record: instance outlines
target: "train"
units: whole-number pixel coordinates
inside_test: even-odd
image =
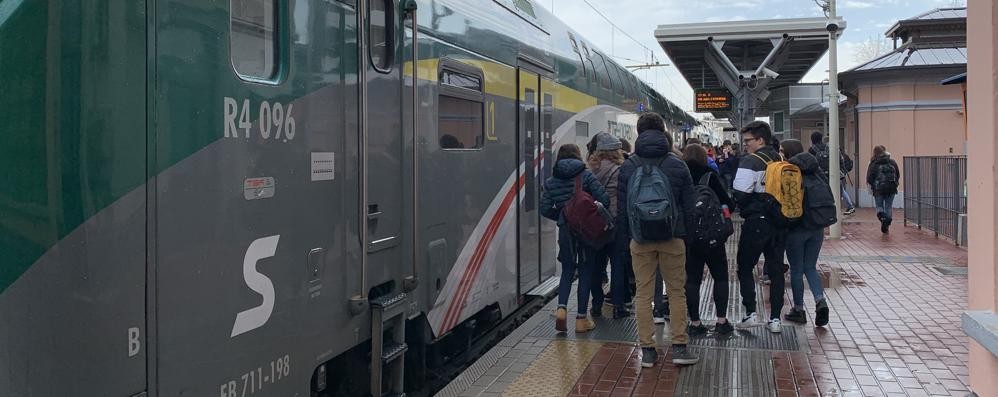
[[[532,0],[5,0],[0,3],[0,140],[0,397],[91,396],[273,396],[382,395],[420,389],[420,381],[459,353],[462,346],[553,289],[557,282],[556,226],[538,214],[542,183],[551,173],[554,149],[565,143],[583,144],[601,130],[634,142],[636,117],[643,111],[663,114],[672,133],[697,121]]]

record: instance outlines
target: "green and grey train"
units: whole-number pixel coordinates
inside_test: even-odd
[[[541,219],[537,210],[541,183],[551,172],[552,150],[563,143],[583,143],[602,130],[633,141],[638,111],[663,113],[673,130],[694,120],[530,0],[1,0],[0,5],[0,327],[0,396],[303,396],[397,390],[401,367],[380,373],[401,355],[414,380],[453,354],[442,341],[501,320],[550,287],[557,271],[555,226]]]

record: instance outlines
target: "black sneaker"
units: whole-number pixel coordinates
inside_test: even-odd
[[[699,358],[691,353],[688,349],[686,345],[674,345],[672,352],[672,360],[673,364],[680,365],[693,365],[699,362]]]
[[[614,308],[613,315],[613,319],[621,319],[625,318],[630,317],[632,313],[626,307],[622,306],[619,306]]]
[[[641,366],[647,368],[653,367],[654,366],[658,356],[657,352],[655,348],[642,348],[642,359]]]
[[[889,230],[889,222],[890,221],[885,218],[881,220],[881,232],[884,234],[888,234]]]
[[[698,325],[693,325],[692,323],[688,325],[687,333],[689,337],[697,337],[702,336],[707,334],[708,328],[702,323]]]
[[[815,325],[821,327],[827,325],[829,321],[829,308],[826,300],[822,299],[821,301],[817,302],[816,306],[816,310]]]
[[[843,212],[843,214],[847,216],[852,215],[856,212],[856,211],[855,207],[850,207]]]
[[[799,310],[793,307],[788,313],[784,315],[784,319],[791,322],[803,324],[807,324],[806,314],[803,310]]]
[[[721,335],[726,335],[731,334],[734,330],[734,326],[728,321],[724,323],[719,323],[715,324],[714,330],[716,334]]]
[[[602,304],[597,305],[595,304],[591,307],[590,312],[590,314],[592,318],[601,318],[602,316]]]

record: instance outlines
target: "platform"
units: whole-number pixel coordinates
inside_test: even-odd
[[[641,369],[634,319],[597,319],[597,328],[588,334],[555,334],[553,327],[554,300],[498,344],[436,395],[441,396],[882,396],[964,396],[968,395],[967,338],[960,329],[960,314],[966,298],[966,251],[914,228],[894,227],[890,236],[881,236],[873,212],[862,211],[845,222],[845,240],[826,242],[819,265],[828,286],[826,294],[832,310],[830,324],[824,328],[784,324],[784,333],[771,335],[763,326],[722,338],[712,335],[691,339],[690,347],[702,359],[696,366],[680,367],[670,364],[666,353],[652,369]],[[740,318],[743,312],[732,266],[729,319]],[[715,317],[709,295],[711,281],[706,281],[701,292],[701,311],[704,322],[712,323]],[[659,325],[656,337],[662,353],[668,352],[668,336]],[[809,292],[805,294],[808,310],[814,310]],[[769,300],[763,287],[759,307]],[[791,302],[788,282],[786,301]]]

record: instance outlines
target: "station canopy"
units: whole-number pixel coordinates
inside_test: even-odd
[[[730,110],[710,111],[718,118],[727,118],[738,127],[756,118],[770,115],[766,103],[770,89],[798,83],[826,52],[829,46],[828,18],[783,19],[686,24],[660,25],[655,32],[656,38],[670,59],[693,89],[714,92],[725,90],[730,93],[733,104]],[[845,21],[838,17],[836,21],[839,35],[845,28]]]

